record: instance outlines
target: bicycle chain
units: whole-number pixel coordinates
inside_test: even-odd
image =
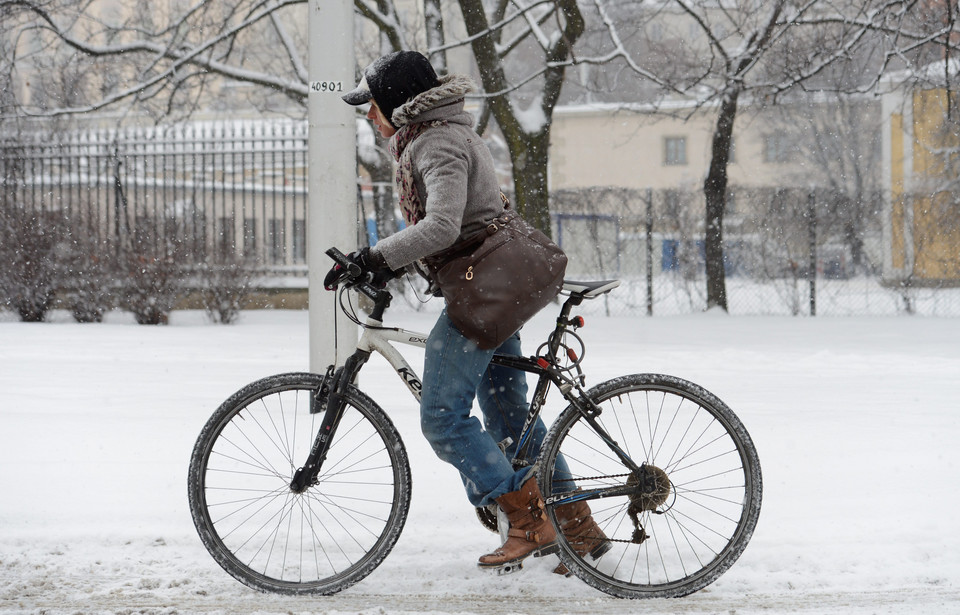
[[[575,480],[581,481],[598,480],[630,476],[632,472],[622,474],[614,475],[586,476],[587,477],[579,477]],[[566,482],[571,482],[575,479],[562,479]]]
[[[635,531],[631,539],[620,539],[605,537],[605,542],[611,542],[634,544],[640,544],[648,538],[641,524]],[[624,477],[628,477],[633,473],[623,473],[625,474],[580,477],[577,479],[582,481],[597,480]]]

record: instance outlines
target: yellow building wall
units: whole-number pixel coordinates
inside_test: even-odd
[[[914,277],[928,281],[960,280],[960,207],[956,188],[945,190],[945,184],[956,182],[956,153],[945,154],[960,147],[960,136],[948,122],[946,91],[941,89],[914,92],[912,101],[914,142],[913,153],[913,221]]]

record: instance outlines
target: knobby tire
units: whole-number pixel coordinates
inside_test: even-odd
[[[568,407],[553,425],[544,441],[538,478],[545,500],[579,491],[644,484],[631,494],[586,500],[594,518],[607,538],[605,551],[596,560],[588,554],[579,555],[572,544],[559,531],[560,557],[568,569],[589,585],[621,598],[664,598],[685,596],[713,582],[737,560],[749,541],[759,518],[763,482],[756,448],[742,423],[721,400],[697,385],[674,377],[654,374],[639,374],[612,379],[588,390],[587,394],[601,410],[595,421],[636,464],[645,464],[642,476],[626,466],[575,407]],[[569,474],[554,469],[560,455],[569,467]],[[557,507],[551,502],[547,514],[556,525]]]
[[[310,400],[320,385],[321,376],[309,373],[289,373],[265,378],[242,388],[219,407],[205,425],[194,447],[189,469],[188,488],[190,512],[202,542],[220,566],[239,581],[257,590],[286,594],[334,594],[367,577],[391,551],[405,523],[411,498],[411,475],[407,455],[399,433],[384,412],[368,397],[351,386],[346,395],[346,408],[316,483],[299,494],[289,488],[293,473],[305,462],[324,414],[310,414]]]

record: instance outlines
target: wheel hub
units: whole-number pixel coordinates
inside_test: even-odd
[[[647,511],[653,512],[667,501],[672,488],[670,481],[665,471],[653,465],[644,464],[636,471],[631,473],[627,480],[627,485],[637,487],[638,491],[630,496],[631,504],[630,509],[636,513]]]

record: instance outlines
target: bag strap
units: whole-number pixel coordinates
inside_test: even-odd
[[[501,214],[487,222],[485,227],[474,232],[467,236],[457,240],[454,244],[449,247],[424,258],[425,263],[432,269],[438,269],[449,260],[482,244],[488,238],[507,225],[519,215],[514,211],[505,209]]]

